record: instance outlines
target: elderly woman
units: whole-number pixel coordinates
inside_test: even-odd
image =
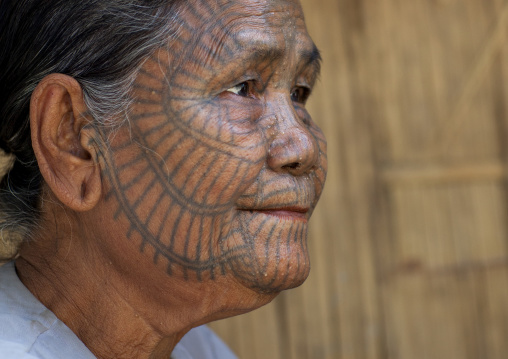
[[[323,135],[304,107],[319,73],[320,55],[307,33],[299,0],[0,0],[0,122],[0,145],[15,160],[1,183],[2,240],[7,241],[10,235],[23,240],[15,260],[0,268],[0,357],[7,358],[221,358],[235,357],[215,335],[201,325],[222,318],[244,313],[270,302],[279,292],[302,284],[310,270],[307,248],[307,223],[322,190],[326,173],[326,145]]]

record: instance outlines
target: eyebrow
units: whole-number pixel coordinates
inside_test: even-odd
[[[282,49],[275,47],[270,47],[267,43],[261,42],[263,43],[258,44],[248,57],[244,59],[248,62],[253,61],[261,61],[272,60],[276,61],[284,56],[284,52]],[[320,71],[322,59],[320,51],[314,43],[312,43],[312,48],[306,48],[298,52],[298,63],[300,63],[302,67],[313,67],[315,72],[317,75]]]
[[[309,66],[314,68],[316,73],[319,74],[321,68],[322,58],[321,54],[319,50],[315,44],[312,45],[312,50],[303,50],[300,55],[303,63],[306,65],[304,66]]]

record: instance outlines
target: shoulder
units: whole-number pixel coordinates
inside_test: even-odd
[[[62,322],[48,309],[32,295],[19,279],[16,274],[13,262],[0,267],[0,324],[0,348],[1,358],[31,359],[35,358],[42,359],[47,358],[56,359],[63,358],[88,359],[95,358],[92,354],[67,326]]]
[[[2,359],[39,359],[39,358],[27,353],[25,346],[10,342],[0,339],[0,351]]]
[[[14,263],[12,262],[0,267],[0,320],[3,325],[0,328],[0,342],[2,345],[2,349],[16,350],[16,352],[26,351],[31,347],[38,336],[47,329],[45,324],[50,323],[41,323],[39,317],[51,320],[49,313],[45,313],[46,309],[23,285],[17,276],[14,267]]]

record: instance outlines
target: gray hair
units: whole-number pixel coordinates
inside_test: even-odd
[[[164,45],[177,32],[177,0],[0,0],[0,148],[12,158],[10,166],[0,183],[0,239],[7,244],[18,238],[29,238],[40,217],[40,200],[43,181],[32,149],[29,122],[29,105],[32,92],[43,78],[52,73],[62,73],[75,78],[82,87],[88,112],[98,126],[116,126],[121,115],[129,106],[129,93],[138,70],[144,60],[157,48]]]

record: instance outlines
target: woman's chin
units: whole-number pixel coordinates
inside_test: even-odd
[[[295,253],[290,257],[279,257],[270,262],[266,267],[262,267],[247,265],[245,261],[231,263],[231,268],[236,278],[243,286],[247,287],[260,294],[277,294],[281,291],[297,287],[304,283],[308,276],[310,271],[310,265],[308,253],[305,251]],[[261,270],[251,270],[257,268]]]

